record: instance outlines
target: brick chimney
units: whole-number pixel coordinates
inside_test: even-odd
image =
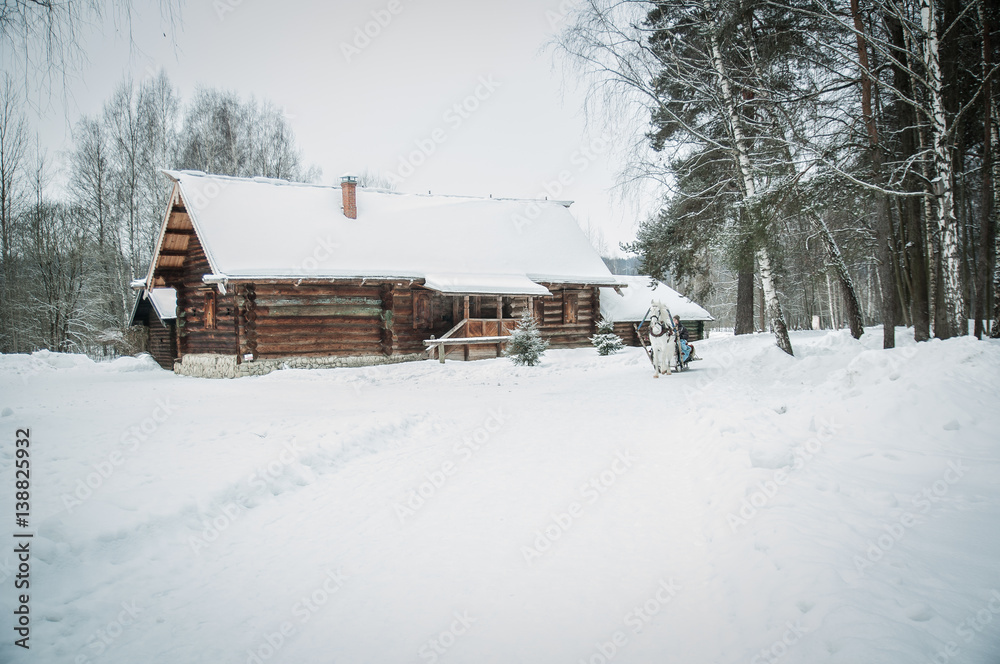
[[[346,217],[352,219],[357,219],[357,206],[356,197],[357,177],[349,173],[345,173],[341,178],[341,186],[343,201],[343,212]]]

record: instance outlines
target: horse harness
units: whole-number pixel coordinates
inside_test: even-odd
[[[658,338],[671,333],[672,332],[672,328],[663,324],[662,323],[657,316],[653,316],[650,321],[655,320],[657,324],[662,330],[658,333],[653,332],[653,326],[651,323],[649,332],[650,337]]]

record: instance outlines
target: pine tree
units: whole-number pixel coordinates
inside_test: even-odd
[[[510,358],[515,365],[534,366],[538,364],[548,345],[547,341],[543,340],[532,315],[526,309],[504,350],[504,356]]]
[[[597,350],[599,355],[604,356],[615,354],[624,348],[624,342],[618,335],[614,333],[612,321],[602,318],[597,325],[597,333],[589,339]]]

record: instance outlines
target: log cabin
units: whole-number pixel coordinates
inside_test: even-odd
[[[168,287],[176,292],[176,373],[195,376],[232,377],[263,374],[275,369],[364,366],[429,358],[470,360],[497,356],[525,309],[534,315],[543,335],[554,348],[586,346],[595,330],[600,308],[600,287],[620,287],[624,283],[609,272],[568,210],[571,202],[409,194],[359,187],[355,176],[344,176],[339,187],[297,183],[266,178],[238,178],[191,171],[163,171],[173,185],[148,273],[139,285],[146,294]]]
[[[129,326],[141,326],[146,328],[145,348],[161,367],[172,371],[177,355],[176,317],[176,291],[172,288],[155,288],[148,292],[142,291],[135,301],[129,322]]]
[[[714,320],[709,312],[685,296],[663,283],[648,276],[618,276],[628,288],[600,288],[600,309],[602,317],[613,322],[615,333],[623,339],[627,345],[638,347],[641,343],[636,328],[644,320],[652,301],[656,300],[665,303],[672,315],[679,316],[683,325],[688,329],[690,342],[694,342],[708,337],[709,331],[705,324]],[[643,328],[643,339],[648,343],[648,336]]]

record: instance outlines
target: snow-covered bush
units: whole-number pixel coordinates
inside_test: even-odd
[[[542,356],[549,344],[543,340],[532,315],[526,310],[522,315],[517,327],[510,337],[503,352],[504,356],[509,358],[517,365],[533,366],[539,363]]]
[[[597,323],[597,332],[594,336],[590,337],[590,341],[595,347],[600,355],[604,356],[614,354],[618,352],[624,348],[624,341],[613,331],[613,322],[603,318]]]

